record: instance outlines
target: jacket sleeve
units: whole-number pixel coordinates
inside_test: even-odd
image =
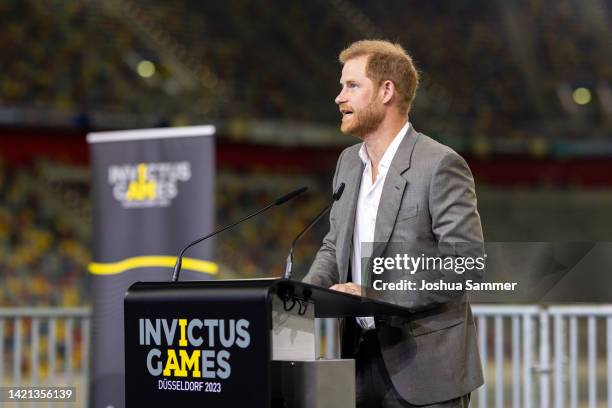
[[[483,243],[483,237],[480,219],[477,209],[477,201],[472,173],[464,159],[453,151],[443,157],[434,170],[430,186],[429,203],[432,225],[432,231],[438,242],[454,244],[463,243]]]
[[[429,191],[429,205],[432,227],[432,232],[437,242],[437,256],[444,259],[451,258],[475,259],[484,255],[483,233],[479,214],[477,210],[477,200],[473,176],[465,160],[453,150],[442,157],[433,171]],[[421,303],[412,308],[416,311],[421,311],[447,303],[462,300],[465,292],[453,290],[434,290],[421,294]],[[459,273],[455,270],[422,271],[428,277],[424,280],[436,281],[440,278],[448,282],[454,282],[461,283],[464,288],[466,279],[481,280],[484,271],[476,268],[470,271]]]
[[[474,181],[470,170],[463,158],[452,150],[442,156],[432,169],[428,201],[432,232],[435,242],[433,246],[429,244],[417,244],[418,250],[413,249],[414,255],[424,252],[444,260],[454,258],[455,262],[461,258],[471,258],[475,259],[484,255],[484,249],[482,229],[478,212]],[[392,291],[383,291],[382,300],[401,305],[415,312],[421,312],[457,302],[463,302],[465,290],[434,290]],[[458,273],[453,269],[433,267],[434,268],[418,270],[415,275],[407,274],[401,271],[388,281],[399,281],[401,277],[414,281],[419,289],[424,281],[434,283],[440,280],[449,283],[460,283],[465,288],[466,279],[481,280],[484,271],[475,269],[468,272]]]

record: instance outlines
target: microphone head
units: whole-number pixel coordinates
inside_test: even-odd
[[[334,201],[338,201],[341,197],[345,188],[345,184],[346,183],[342,182],[334,193],[332,197]]]
[[[304,186],[285,195],[276,199],[274,203],[274,205],[279,206],[301,194],[308,190],[308,187]]]

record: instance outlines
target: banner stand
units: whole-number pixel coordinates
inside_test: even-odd
[[[128,288],[136,281],[169,281],[177,254],[184,244],[214,229],[214,125],[88,133],[87,140],[90,146],[92,169],[92,196],[94,220],[93,248],[93,261],[89,266],[93,308],[92,323],[92,356],[90,382],[90,406],[94,408],[123,408],[125,399],[123,298]],[[217,274],[217,266],[213,261],[213,240],[191,249],[183,262],[182,280],[210,280]]]

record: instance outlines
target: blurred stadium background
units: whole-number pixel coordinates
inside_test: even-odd
[[[216,223],[223,225],[298,185],[309,184],[311,191],[307,198],[246,224],[216,240],[221,277],[280,276],[288,243],[328,199],[335,161],[342,148],[357,141],[338,133],[339,114],[334,104],[340,69],[336,54],[353,40],[383,37],[400,43],[413,55],[423,79],[410,119],[417,129],[456,149],[467,159],[475,175],[485,238],[490,241],[612,241],[612,0],[498,0],[442,1],[288,0],[164,1],[154,0],[4,0],[0,2],[0,258],[0,307],[89,307],[87,275],[92,235],[88,153],[84,135],[91,130],[177,126],[214,123],[217,127]],[[304,274],[326,229],[325,222],[301,241],[296,256],[296,268]],[[12,365],[14,327],[0,317],[5,369]],[[58,356],[62,356],[66,331],[62,325],[57,334]],[[31,360],[27,343],[20,366],[28,373]],[[75,351],[84,339],[75,325]],[[83,353],[76,351],[71,361],[79,367]],[[19,335],[31,336],[30,320]]]

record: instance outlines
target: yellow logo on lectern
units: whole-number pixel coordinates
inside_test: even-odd
[[[191,164],[186,161],[180,162],[160,162],[114,165],[108,167],[108,181],[112,188],[114,198],[120,202],[124,208],[163,207],[168,207],[179,193],[178,182],[185,182],[191,179]]]

